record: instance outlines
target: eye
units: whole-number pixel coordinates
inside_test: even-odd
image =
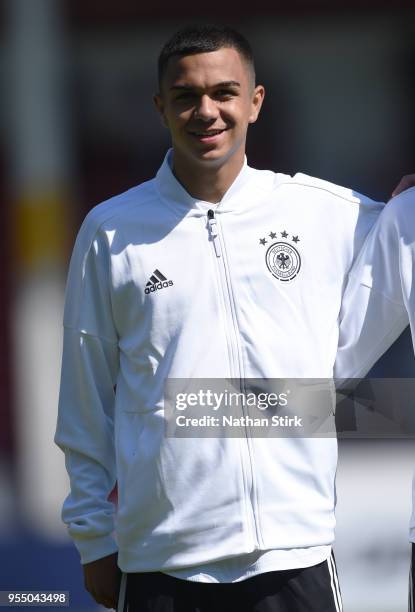
[[[185,100],[193,98],[195,94],[193,92],[189,91],[183,91],[176,95],[176,99],[179,100]]]
[[[220,89],[215,92],[214,96],[216,99],[223,100],[227,100],[237,95],[236,92],[230,89]]]

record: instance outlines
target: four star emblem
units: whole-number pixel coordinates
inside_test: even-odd
[[[277,233],[273,231],[271,231],[268,235],[271,239],[272,240],[276,239],[277,237]],[[300,239],[298,235],[292,235],[292,241],[297,244],[300,240]],[[284,231],[280,232],[283,239],[284,238],[288,238],[289,234],[285,229]],[[265,237],[264,238],[260,238],[259,241],[261,245],[266,245],[268,242]]]

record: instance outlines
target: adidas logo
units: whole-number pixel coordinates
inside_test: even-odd
[[[167,280],[165,276],[157,269],[153,273],[146,285],[145,289],[145,293],[148,294],[155,291],[171,286],[174,284],[172,280]]]

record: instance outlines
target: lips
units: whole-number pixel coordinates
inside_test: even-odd
[[[210,137],[215,136],[224,132],[226,128],[222,129],[213,130],[201,131],[197,131],[190,132],[194,135],[200,137]]]
[[[228,128],[224,128],[222,129],[217,129],[213,130],[213,129],[208,130],[192,131],[188,132],[196,139],[202,143],[215,143]]]

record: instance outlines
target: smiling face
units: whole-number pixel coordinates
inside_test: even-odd
[[[160,93],[155,96],[155,102],[165,125],[170,131],[174,153],[174,165],[191,172],[194,167],[218,168],[228,164],[243,164],[247,129],[249,124],[256,121],[263,100],[264,90],[262,86],[254,87],[251,68],[234,48],[221,48],[217,51],[171,58],[162,80]]]

